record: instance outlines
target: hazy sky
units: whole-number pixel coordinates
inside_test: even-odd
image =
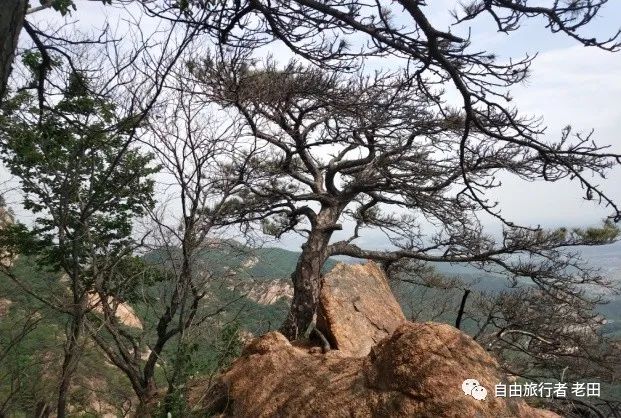
[[[582,131],[595,130],[593,137],[598,144],[611,145],[614,151],[621,153],[621,104],[621,53],[614,54],[580,46],[566,36],[550,34],[541,21],[530,21],[520,30],[510,35],[496,33],[489,19],[471,22],[473,49],[489,49],[497,53],[501,58],[522,57],[524,53],[540,53],[532,66],[531,77],[527,82],[512,89],[515,105],[525,113],[542,116],[548,128],[547,133],[551,138],[558,138],[561,130],[567,123]],[[503,186],[491,195],[499,201],[506,217],[519,223],[540,224],[545,226],[595,224],[609,214],[610,210],[585,201],[577,183],[525,183],[508,177],[503,180]],[[127,10],[119,10],[93,2],[77,1],[78,10],[69,18],[85,30],[101,27],[106,18],[112,23],[127,15]],[[589,33],[612,34],[621,26],[621,1],[612,2],[591,25]],[[430,19],[437,26],[446,28],[449,21],[446,11],[454,6],[457,2],[444,0],[433,0]],[[599,182],[614,199],[621,204],[621,170],[616,169],[607,180]],[[62,19],[57,13],[46,11],[36,15],[37,20]],[[271,51],[277,58],[287,59],[286,48],[272,46]],[[451,29],[458,34],[466,33],[469,26],[464,25]],[[361,244],[375,242],[377,237],[373,234],[361,240]],[[381,66],[392,65],[392,61],[382,61]],[[6,171],[0,169],[0,175],[6,178]],[[145,27],[152,26],[153,22],[145,21]]]

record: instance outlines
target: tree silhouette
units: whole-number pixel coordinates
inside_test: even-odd
[[[560,257],[559,247],[613,242],[619,232],[612,222],[586,231],[561,229],[549,231],[519,227],[506,221],[500,240],[485,233],[477,216],[490,207],[483,199],[485,191],[499,187],[497,176],[504,171],[525,180],[557,181],[570,175],[578,167],[583,176],[588,172],[604,175],[618,156],[601,153],[598,147],[579,138],[573,143],[567,130],[560,141],[541,143],[553,152],[542,154],[538,148],[509,141],[499,141],[485,129],[463,129],[468,113],[445,106],[438,112],[437,105],[413,79],[401,73],[346,76],[342,74],[292,63],[281,69],[271,61],[262,66],[235,54],[225,59],[212,59],[193,64],[195,77],[203,81],[209,99],[237,112],[246,124],[248,141],[253,144],[252,170],[244,169],[245,192],[238,195],[244,209],[254,208],[255,214],[247,219],[262,219],[264,230],[278,236],[289,231],[301,232],[306,238],[293,279],[295,292],[290,315],[282,330],[291,339],[306,331],[315,313],[320,287],[321,268],[328,257],[339,255],[380,261],[388,265],[405,258],[425,262],[465,262],[484,268],[499,270],[512,277],[525,276],[544,289],[552,288],[575,297],[577,284],[586,281],[605,284],[605,279],[595,275],[574,256]],[[386,233],[396,250],[364,249],[356,243],[362,228],[376,228]],[[347,239],[333,240],[334,232],[343,229],[345,219],[353,222],[351,234]],[[421,228],[426,224],[432,224],[437,232],[427,235]],[[493,130],[499,129],[499,121],[495,120]]]

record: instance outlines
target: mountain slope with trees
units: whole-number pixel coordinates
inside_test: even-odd
[[[324,274],[334,258],[375,261],[393,282],[410,317],[436,317],[467,331],[514,377],[534,382],[595,379],[609,385],[618,382],[621,344],[604,321],[602,302],[620,291],[619,282],[583,257],[580,250],[618,242],[621,211],[610,176],[621,167],[621,154],[595,133],[568,126],[552,133],[541,118],[514,101],[510,91],[526,84],[549,39],[611,54],[621,51],[621,32],[595,26],[617,5],[605,0],[470,0],[448,7],[445,3],[417,1],[213,0],[103,1],[96,19],[79,20],[91,4],[69,0],[48,0],[35,4],[11,0],[0,13],[0,194],[11,202],[17,215],[0,226],[0,310],[11,322],[0,341],[0,413],[66,417],[83,411],[101,415],[104,409],[138,417],[190,415],[186,385],[199,374],[210,379],[239,355],[243,339],[278,327],[293,346],[326,341],[317,321]],[[500,198],[508,179],[530,187],[533,182],[579,194],[603,211],[585,227],[563,227],[564,219],[552,220],[555,227],[517,221]],[[608,392],[598,399],[556,400],[553,407],[568,414],[615,414],[620,403],[617,394]],[[519,30],[536,28],[543,38],[519,57]],[[285,244],[294,233],[302,243],[300,254],[265,247]],[[488,41],[489,26],[504,36],[499,46]],[[106,393],[97,409],[96,390]],[[135,321],[122,320],[133,309]]]

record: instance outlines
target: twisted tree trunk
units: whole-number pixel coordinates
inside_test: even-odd
[[[321,270],[328,257],[328,245],[333,232],[340,228],[337,223],[341,211],[340,207],[323,207],[319,213],[306,242],[302,247],[302,252],[298,260],[295,271],[292,275],[294,293],[288,316],[279,331],[289,339],[294,340],[303,335],[311,324],[318,305],[321,286]]]
[[[135,415],[136,418],[148,418],[154,416],[154,412],[157,406],[157,394],[158,394],[154,379],[152,378],[145,382],[145,387],[138,391],[139,401]]]
[[[3,0],[0,9],[0,104],[6,91],[8,79],[15,56],[19,35],[23,25],[27,4],[27,0]]]

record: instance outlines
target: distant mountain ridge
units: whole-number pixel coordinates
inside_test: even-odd
[[[250,278],[256,280],[266,280],[289,279],[295,269],[300,252],[274,247],[263,247],[253,248],[233,240],[214,240],[209,246],[196,255],[197,262],[204,265],[214,276],[224,276],[234,272],[239,278]],[[147,261],[154,262],[161,262],[169,258],[162,253],[166,250],[159,250],[151,252],[144,256]],[[323,270],[329,270],[336,264],[337,260],[329,259]]]
[[[276,247],[265,247],[253,248],[233,240],[215,240],[197,256],[197,263],[212,274],[216,280],[211,287],[213,292],[218,295],[217,300],[230,300],[245,294],[244,300],[252,305],[247,317],[248,322],[254,322],[253,314],[258,317],[267,316],[273,319],[269,329],[286,314],[292,292],[290,278],[296,266],[300,252]],[[458,278],[468,287],[474,290],[494,293],[512,290],[509,282],[500,275],[480,270],[468,265],[444,263],[432,263],[438,272],[448,277]],[[614,279],[621,281],[621,242],[607,246],[575,248],[583,253],[585,259]],[[621,333],[621,297],[614,295],[609,303],[598,307],[598,311],[609,320],[607,327],[612,332]],[[406,284],[396,284],[393,289],[398,299],[407,312],[405,305],[421,297],[419,287]],[[329,259],[324,267],[324,271],[330,271],[337,262],[353,263],[365,261],[351,259],[341,260]],[[163,255],[153,251],[144,257],[152,262],[164,259]],[[265,331],[263,327],[248,326],[254,332]],[[452,292],[456,298],[461,297],[461,291],[457,288]],[[452,322],[453,318],[445,318],[447,322]],[[432,297],[432,292],[424,297]],[[529,279],[524,279],[525,284]]]

